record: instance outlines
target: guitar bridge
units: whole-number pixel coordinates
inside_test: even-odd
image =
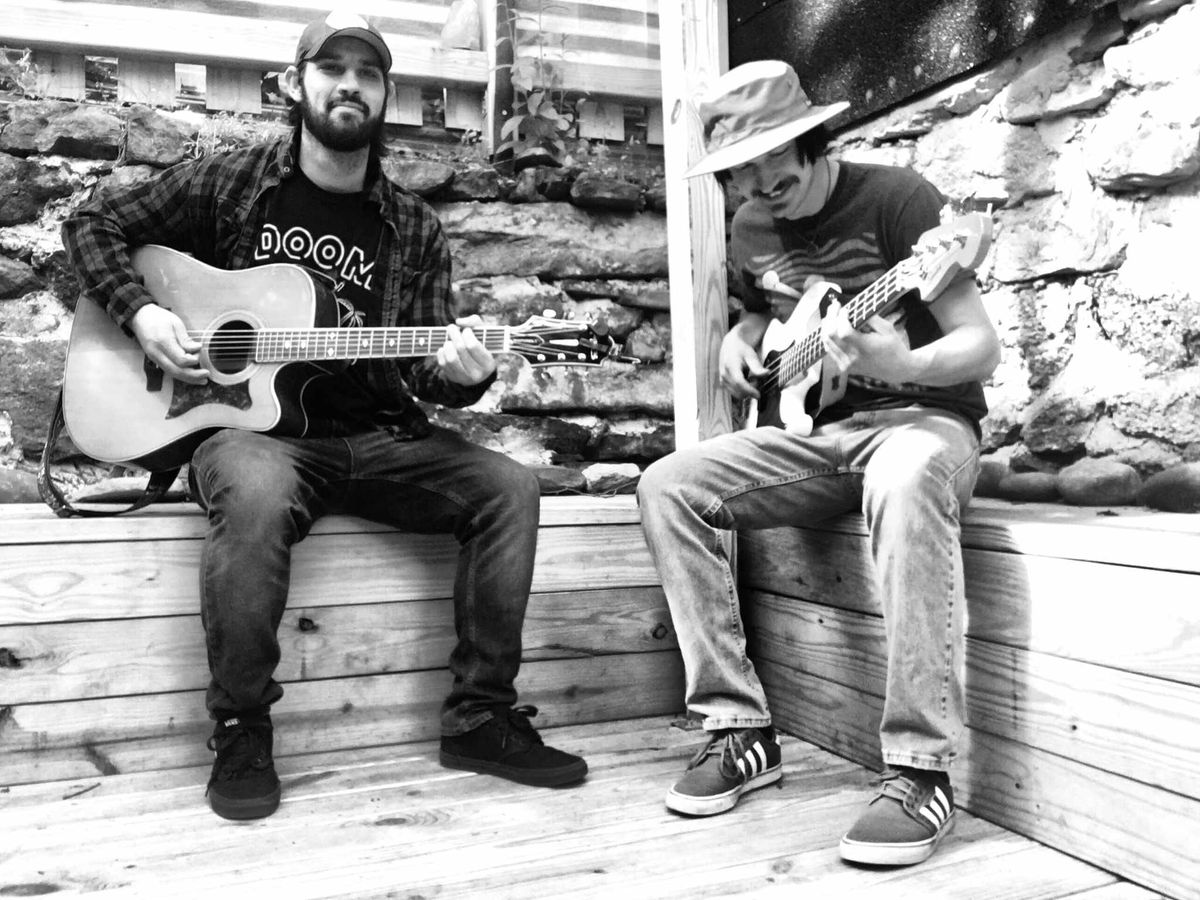
[[[146,380],[146,393],[156,393],[161,391],[163,387],[164,375],[164,371],[147,356],[144,360],[143,368]]]

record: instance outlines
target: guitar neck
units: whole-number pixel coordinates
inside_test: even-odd
[[[253,333],[253,358],[260,363],[281,363],[298,361],[345,360],[374,358],[422,357],[434,353],[447,342],[444,327],[426,327],[366,328],[349,328],[262,329]],[[482,345],[493,353],[510,351],[510,330],[507,326],[473,327],[473,332]]]
[[[872,317],[884,311],[904,294],[917,285],[912,272],[913,263],[911,259],[904,259],[876,281],[853,298],[846,306],[847,316],[852,327],[857,329]],[[779,382],[785,384],[818,363],[825,355],[819,328],[810,332],[781,354],[778,360]]]

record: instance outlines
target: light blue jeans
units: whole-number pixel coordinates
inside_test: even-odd
[[[886,764],[945,770],[952,764],[963,725],[964,599],[959,517],[973,490],[979,467],[978,439],[968,421],[948,412],[916,407],[865,413],[820,427],[804,438],[773,427],[725,434],[662,458],[645,471],[637,488],[643,527],[670,606],[685,665],[687,706],[709,730],[770,724],[767,698],[747,653],[735,578],[722,532],[804,524],[861,508],[870,532],[878,596],[882,602],[888,657],[885,705],[880,732],[883,759]]]

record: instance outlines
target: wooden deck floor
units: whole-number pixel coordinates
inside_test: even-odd
[[[254,823],[228,823],[211,815],[202,795],[208,768],[191,768],[8,788],[0,794],[0,897],[101,892],[103,896],[304,898],[563,897],[643,898],[801,896],[808,898],[903,898],[1147,900],[1157,895],[960,811],[955,830],[929,863],[905,869],[851,867],[838,860],[835,843],[870,794],[871,772],[794,738],[784,739],[785,778],[780,786],[757,791],[726,815],[701,820],[677,816],[664,809],[663,793],[703,737],[665,717],[546,730],[552,744],[586,754],[592,770],[583,786],[558,790],[537,789],[438,767],[434,742],[282,758],[277,762],[286,794],[277,815]]]

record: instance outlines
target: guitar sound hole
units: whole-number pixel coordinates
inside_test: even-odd
[[[254,329],[245,321],[229,321],[218,327],[210,340],[208,354],[212,368],[224,375],[236,374],[247,368],[254,358]]]

